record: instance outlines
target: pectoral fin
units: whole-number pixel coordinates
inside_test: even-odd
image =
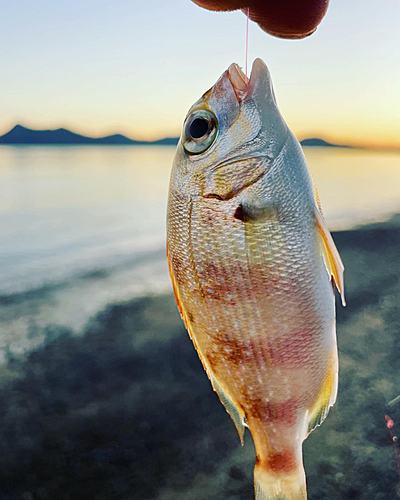
[[[342,306],[346,305],[344,293],[344,278],[343,280],[344,267],[339,254],[332,237],[319,210],[315,206],[314,212],[316,225],[322,246],[325,264],[328,272],[333,278],[336,286],[341,296]]]

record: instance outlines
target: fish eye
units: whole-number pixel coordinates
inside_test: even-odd
[[[182,141],[185,151],[189,154],[199,154],[205,152],[213,143],[216,137],[218,128],[217,124],[217,120],[214,114],[207,110],[196,110],[187,118],[184,127]]]
[[[195,139],[198,139],[204,136],[208,131],[209,124],[207,120],[205,118],[199,117],[200,118],[195,118],[192,122],[189,128],[190,135]]]

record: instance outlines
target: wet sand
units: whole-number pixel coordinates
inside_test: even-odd
[[[233,424],[213,391],[179,317],[172,295],[143,298],[111,305],[91,319],[80,334],[56,325],[45,327],[46,342],[24,358],[9,353],[0,388],[0,500],[142,500],[253,500],[252,475],[254,452],[250,434],[246,431],[245,444],[242,448]],[[340,359],[340,380],[338,400],[324,424],[306,440],[304,452],[310,500],[385,500],[398,498],[394,488],[398,482],[393,463],[393,450],[384,417],[387,411],[400,427],[400,404],[388,410],[386,403],[400,393],[400,214],[387,222],[333,234],[346,268],[345,277],[348,306],[344,309],[338,303],[338,336]]]

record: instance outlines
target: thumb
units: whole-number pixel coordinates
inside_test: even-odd
[[[247,8],[249,8],[250,19],[256,22],[263,30],[272,35],[281,38],[298,39],[306,37],[314,33],[325,14],[328,8],[329,0],[193,0],[196,4],[209,10],[217,10],[221,11],[241,9],[247,14]]]

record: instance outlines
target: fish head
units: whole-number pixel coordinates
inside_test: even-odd
[[[223,74],[213,87],[206,92],[190,109],[185,119],[174,162],[172,183],[178,182],[181,188],[194,195],[219,197],[223,199],[234,196],[237,191],[250,184],[264,172],[265,173],[282,148],[287,138],[288,128],[278,109],[270,75],[267,67],[261,59],[256,59],[253,64],[250,78],[247,78],[237,64],[232,64]]]

